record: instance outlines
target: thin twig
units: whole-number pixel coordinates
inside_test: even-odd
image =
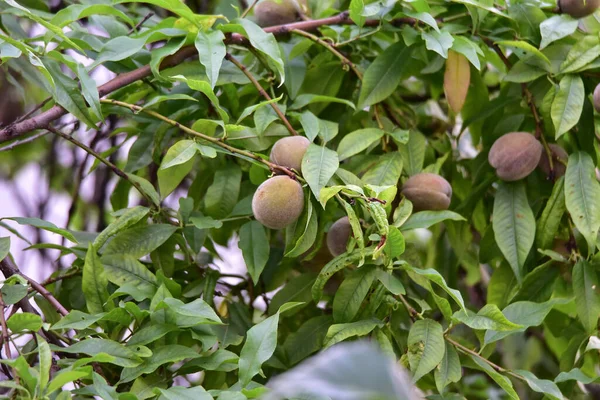
[[[5,311],[7,307],[3,299],[1,292],[0,293],[0,325],[2,329],[2,339],[5,349],[5,354],[8,359],[12,359],[11,348],[10,350],[9,332],[7,327],[5,315]]]
[[[5,146],[1,147],[0,148],[0,152],[7,151],[9,151],[21,145],[29,143],[39,138],[48,134],[48,132],[44,131],[42,131],[27,137],[20,140],[17,140]]]
[[[0,263],[0,270],[4,275],[7,278],[13,275],[18,275],[27,280],[29,284],[49,302],[61,315],[65,316],[69,313],[63,305],[46,289],[42,285],[31,278],[23,274],[14,263],[9,253]]]
[[[72,278],[73,277],[81,275],[82,271],[78,270],[71,272],[56,277],[50,278],[49,278],[40,284],[43,286],[47,286],[57,282],[60,281]]]
[[[362,81],[363,77],[362,73],[358,70],[357,66],[341,53],[332,45],[326,41],[315,35],[298,29],[294,29],[290,32],[307,38],[324,47],[334,55],[339,58],[343,65],[349,67],[354,73],[358,79]]]
[[[136,188],[140,194],[148,200],[149,204],[154,205],[152,198],[141,186],[138,182],[131,180],[128,175],[107,159],[86,145],[80,142],[73,137],[62,132],[58,130],[51,126],[48,126],[46,129],[54,134],[63,138],[69,141],[78,147],[82,149],[97,159],[108,167],[117,175],[123,179],[129,182],[132,186]]]
[[[252,83],[256,88],[259,92],[266,100],[271,101],[272,99],[256,79],[245,66],[236,59],[229,53],[227,53],[225,58],[234,64],[237,68],[241,70]],[[289,121],[282,112],[279,108],[275,102],[271,102],[270,105],[286,127],[291,135],[297,136],[298,134],[291,125]]]
[[[217,146],[225,149],[234,154],[237,154],[256,161],[268,167],[272,171],[278,171],[283,173],[294,179],[300,179],[294,172],[286,168],[270,162],[251,152],[239,149],[222,142],[220,139],[205,135],[162,115],[158,113],[139,106],[111,99],[102,99],[101,102],[107,104],[111,104],[127,108],[134,112],[142,112],[161,120],[171,125],[180,129],[188,134],[210,142]]]
[[[150,12],[141,20],[133,27],[132,27],[128,33],[128,35],[130,35],[135,32],[138,31],[141,26],[153,16],[154,16],[154,12]]]
[[[242,14],[240,18],[245,18],[248,14],[254,7],[258,2],[260,0],[254,0],[252,4],[248,7],[245,10]]]

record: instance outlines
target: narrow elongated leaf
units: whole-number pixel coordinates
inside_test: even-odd
[[[424,163],[427,141],[424,135],[418,131],[412,130],[409,134],[409,140],[407,144],[399,146],[399,150],[403,160],[403,166],[409,176],[417,174],[422,171]]]
[[[283,346],[286,352],[290,365],[294,365],[301,361],[310,355],[321,349],[329,327],[333,324],[333,318],[329,315],[324,315],[309,319],[294,333],[288,336]]]
[[[403,160],[401,155],[397,152],[391,152],[380,157],[378,162],[366,172],[362,178],[363,182],[377,186],[389,186],[398,184],[403,168]]]
[[[306,152],[302,161],[302,174],[317,199],[319,198],[321,189],[326,186],[330,179],[332,178],[339,166],[339,161],[337,153],[325,147],[318,146],[314,144],[310,144]]]
[[[587,261],[580,261],[574,266],[572,275],[573,283],[573,289],[575,297],[577,313],[585,329],[589,332],[597,330],[598,320],[600,316],[600,289],[598,277],[595,267]]]
[[[152,224],[148,225],[132,228],[122,232],[115,236],[111,242],[104,248],[103,256],[122,255],[127,255],[137,259],[152,252],[170,238],[177,229],[176,226],[165,224]]]
[[[570,50],[560,68],[562,73],[570,73],[578,71],[600,56],[600,38],[596,35],[589,35],[580,40],[578,40]]]
[[[55,225],[53,223],[36,218],[13,217],[11,218],[5,218],[16,222],[21,225],[28,225],[54,233],[58,234],[64,237],[68,240],[74,243],[77,243],[77,241],[71,233],[66,230],[59,228]]]
[[[467,311],[461,310],[457,312],[453,315],[453,318],[465,324],[473,329],[485,330],[508,331],[521,329],[523,327],[508,320],[497,306],[493,304],[487,304],[476,314],[467,309]]]
[[[362,303],[368,293],[375,278],[376,266],[363,266],[350,274],[342,283],[336,292],[333,304],[333,315],[335,322],[339,323],[346,322],[351,322],[357,314]]]
[[[446,64],[444,78],[444,92],[449,105],[454,113],[460,113],[465,102],[470,83],[470,65],[468,60],[462,54],[449,50]]]
[[[411,47],[406,47],[402,41],[399,41],[389,47],[375,59],[375,60],[367,69],[364,76],[357,106],[360,109],[382,101],[392,94],[396,89],[402,78],[405,70],[408,66],[407,60],[410,58],[412,51]]]
[[[95,314],[110,310],[114,307],[113,303],[109,301],[108,284],[108,280],[105,273],[104,268],[92,244],[90,243],[87,251],[83,270],[82,283],[82,290],[85,296],[87,308],[90,313]]]
[[[10,237],[0,237],[0,261],[4,259],[9,253],[10,249]]]
[[[460,291],[451,288],[447,285],[446,281],[442,275],[436,270],[431,268],[427,269],[415,268],[406,264],[404,267],[409,273],[412,279],[418,281],[419,277],[425,278],[430,281],[434,282],[450,295],[463,310],[465,310],[465,305]]]
[[[359,336],[364,336],[368,334],[376,328],[383,326],[382,322],[376,319],[368,319],[350,323],[339,324],[331,325],[328,330],[324,342],[324,348],[327,348],[352,337]]]
[[[206,214],[214,218],[219,219],[224,218],[230,214],[238,201],[242,177],[242,172],[237,164],[227,164],[229,165],[218,170],[215,174],[213,182],[206,192],[204,200]]]
[[[460,359],[453,345],[446,344],[445,349],[444,356],[438,367],[435,371],[434,375],[436,387],[441,394],[447,385],[451,383],[458,382],[462,376]]]
[[[407,344],[408,348],[408,357],[411,370],[413,373],[413,382],[416,382],[439,365],[445,355],[445,344],[442,326],[435,321],[428,319],[415,321],[409,332]]]
[[[107,354],[113,357],[110,363],[124,367],[133,367],[141,364],[142,360],[134,351],[112,340],[95,338],[91,338],[75,343],[67,348],[60,348],[60,351],[63,352],[75,354],[80,353],[94,356],[102,353]]]
[[[539,248],[546,249],[551,247],[559,228],[560,222],[566,210],[565,195],[565,181],[564,177],[560,177],[554,185],[552,193],[538,221],[536,231],[536,246]]]
[[[523,277],[523,266],[533,244],[535,237],[535,219],[528,202],[524,184],[520,182],[516,183],[503,183],[499,186],[494,203],[493,224],[494,235],[498,246],[509,263],[518,281],[521,282]]]
[[[383,137],[384,133],[381,129],[370,128],[362,129],[350,133],[341,140],[337,150],[339,160],[342,161],[366,149]]]
[[[470,359],[483,371],[503,389],[508,395],[512,400],[519,400],[520,398],[514,389],[511,381],[505,376],[493,369],[490,365],[483,361],[480,357],[469,354]]]
[[[136,206],[126,211],[116,220],[110,224],[98,235],[94,241],[94,247],[97,249],[101,249],[109,237],[118,233],[134,225],[147,215],[149,211],[148,207]]]
[[[534,374],[529,371],[521,370],[513,371],[523,377],[531,389],[536,392],[541,393],[551,399],[556,400],[563,400],[564,397],[557,385],[553,382],[549,380],[539,379]]]
[[[269,242],[264,226],[259,221],[250,221],[242,226],[239,233],[240,237],[239,243],[239,247],[242,251],[243,256],[249,273],[255,284],[257,284],[260,276],[268,260],[270,251]]]
[[[13,314],[6,322],[8,329],[13,333],[19,333],[27,331],[36,332],[42,327],[43,323],[42,319],[39,315],[25,312]]]
[[[200,61],[205,68],[207,76],[212,88],[214,89],[218,79],[222,63],[226,54],[226,48],[223,41],[225,38],[224,34],[219,30],[207,31],[209,32],[198,31],[195,41],[195,46],[198,51]]]
[[[559,89],[552,103],[551,112],[552,119],[556,132],[555,137],[557,139],[576,125],[579,120],[583,110],[583,106],[585,98],[585,91],[582,79],[577,75],[568,74],[563,76],[559,85]]]
[[[543,49],[551,43],[570,35],[576,31],[578,25],[578,21],[565,14],[554,16],[542,22],[539,27],[540,29],[542,40],[540,45],[540,49]]]
[[[436,224],[447,220],[460,221],[465,221],[465,218],[459,214],[452,211],[445,210],[443,211],[422,211],[411,215],[405,223],[400,226],[400,230],[404,231],[413,229],[424,228],[428,228]]]
[[[600,197],[600,185],[595,178],[594,163],[591,157],[586,152],[578,152],[570,155],[565,178],[565,196],[566,206],[576,227],[584,237],[588,244],[588,251],[591,255],[595,248],[596,237],[600,228],[600,206],[597,201]]]
[[[178,345],[166,345],[155,349],[154,349],[150,357],[144,359],[142,363],[136,366],[123,369],[121,373],[121,382],[128,382],[133,380],[143,374],[148,374],[154,372],[159,367],[164,364],[178,362],[187,359],[196,358],[200,356],[195,350],[186,346]]]

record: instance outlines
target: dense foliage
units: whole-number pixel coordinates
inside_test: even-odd
[[[600,251],[600,185],[595,168],[600,164],[597,107],[600,111],[600,18],[597,1],[562,0],[560,4],[537,0],[283,0],[239,1],[121,0],[5,0],[0,3],[0,175],[5,183],[14,180],[27,165],[39,164],[51,193],[69,196],[68,222],[44,220],[47,198],[27,215],[2,215],[0,222],[1,320],[1,391],[10,398],[195,399],[240,400],[266,396],[300,399],[428,398],[433,399],[574,399],[591,397],[599,379]],[[35,282],[16,261],[15,242],[28,242],[28,252],[39,252],[48,281]],[[239,249],[243,258],[242,275],[223,270]],[[379,349],[341,344],[358,339],[376,343]],[[33,240],[24,227],[35,227]]]

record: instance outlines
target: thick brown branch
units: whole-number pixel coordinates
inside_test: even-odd
[[[57,105],[36,116],[8,126],[0,130],[0,143],[10,140],[37,129],[46,128],[48,124],[68,113],[61,107]],[[295,30],[311,31],[323,26],[330,25],[353,24],[346,11],[335,16],[322,19],[304,21],[265,28],[266,32],[276,35],[283,35]],[[152,73],[149,64],[134,70],[120,75],[98,88],[100,97],[104,96],[141,79],[151,76]],[[161,64],[160,69],[170,68],[181,63],[186,59],[196,54],[198,50],[193,46],[186,46],[173,55],[166,58]],[[241,35],[235,33],[227,36],[225,44],[243,44],[248,40]],[[391,23],[396,26],[407,24],[414,25],[415,20],[410,18],[398,18]],[[378,20],[371,20],[366,22],[365,26],[376,26],[382,23]]]

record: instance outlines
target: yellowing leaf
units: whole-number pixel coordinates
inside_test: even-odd
[[[455,113],[459,113],[464,105],[470,84],[470,65],[466,57],[461,54],[451,50],[448,53],[444,77],[444,90],[449,106]]]

